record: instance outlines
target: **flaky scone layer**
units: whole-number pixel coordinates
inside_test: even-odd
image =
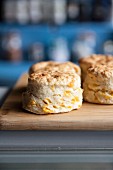
[[[113,66],[102,65],[98,65],[96,66],[92,66],[88,69],[87,74],[87,75],[83,84],[83,88],[84,90],[83,94],[84,100],[92,103],[109,104],[113,104]]]
[[[42,94],[40,96],[40,92],[39,91],[39,96],[35,96],[31,93],[28,91],[27,90],[24,94],[23,92],[23,108],[34,113],[39,114],[57,113],[66,112],[70,111],[74,109],[79,109],[81,107],[82,103],[82,90],[83,89],[79,88],[75,90],[74,90],[67,88],[68,89],[61,87],[63,88],[57,88],[57,91],[55,92],[51,91],[51,93],[48,93],[50,92],[50,88],[49,91],[46,96],[45,94]],[[47,86],[46,88],[48,89]]]

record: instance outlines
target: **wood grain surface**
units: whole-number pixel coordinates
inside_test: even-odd
[[[27,74],[24,74],[18,81],[12,91],[7,98],[2,107],[0,111],[0,129],[3,130],[113,130],[113,105],[101,105],[97,104],[83,103],[83,106],[78,110],[74,110],[70,112],[66,113],[56,114],[42,115],[38,115],[28,112],[23,109],[22,108],[22,100],[21,95],[22,97],[22,92],[25,91],[27,83]]]

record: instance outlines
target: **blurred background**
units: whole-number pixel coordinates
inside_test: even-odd
[[[113,17],[112,0],[0,0],[0,86],[12,86],[20,75],[24,72],[26,72],[31,65],[36,62],[51,60],[63,62],[69,60],[73,62],[77,63],[78,59],[94,53],[113,54]]]

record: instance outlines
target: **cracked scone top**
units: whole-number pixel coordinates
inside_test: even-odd
[[[113,104],[113,66],[111,65],[108,66],[108,65],[101,64],[101,65],[92,66],[88,69],[87,74],[85,80],[83,84],[84,91],[83,94],[84,100],[92,103],[109,104]]]
[[[113,56],[109,55],[104,55],[100,54],[96,55],[98,54],[92,54],[91,56],[83,58],[80,59],[79,62],[81,68],[82,74],[82,78],[83,82],[87,73],[87,70],[90,66],[98,64],[102,64],[113,65]]]
[[[112,62],[113,60],[113,59],[112,55],[108,55],[98,54],[92,54],[91,56],[83,58],[82,57],[79,61],[81,64],[82,62],[88,64],[86,63],[93,64],[97,63],[100,64],[104,64],[110,62]]]
[[[41,84],[45,86],[46,85],[69,85],[70,81],[72,83],[72,82],[76,84],[73,84],[74,86],[79,87],[80,87],[80,76],[79,76],[75,73],[65,73],[58,71],[50,70],[44,71],[46,70],[42,71],[39,70],[39,71],[33,73],[29,75],[28,82],[31,83],[29,82],[33,83],[33,82],[37,84],[37,85],[41,85]]]
[[[29,71],[30,74],[36,72],[40,70],[40,71],[43,70],[47,71],[48,70],[59,71],[63,72],[67,72],[78,73],[76,74],[81,75],[81,72],[80,67],[75,64],[74,64],[71,62],[60,63],[58,62],[48,61],[50,62],[45,62],[37,63],[32,66]]]
[[[58,71],[47,70],[42,72],[38,71],[29,75],[27,91],[23,93],[23,108],[29,111],[33,112],[37,114],[42,114],[55,113],[66,112],[71,111],[71,110],[80,108],[82,104],[82,90],[80,86],[81,82],[80,81],[80,77],[78,74],[74,73],[75,74],[69,73],[65,73]]]
[[[99,77],[104,80],[107,79],[111,79],[112,76],[113,78],[113,65],[109,65],[109,66],[105,64],[103,64],[99,65],[93,66],[88,69],[88,73],[91,74],[95,75],[95,77]]]

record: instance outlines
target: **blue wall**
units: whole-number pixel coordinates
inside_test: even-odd
[[[18,31],[20,34],[22,38],[22,48],[24,52],[23,54],[23,58],[27,61],[24,61],[19,63],[12,63],[4,61],[0,61],[0,85],[3,85],[12,86],[19,76],[24,72],[26,72],[33,62],[30,62],[26,60],[28,59],[28,55],[27,57],[26,52],[29,48],[31,44],[37,42],[37,41],[41,42],[47,47],[49,47],[51,43],[52,42],[58,37],[65,37],[65,39],[67,39],[69,47],[71,48],[72,44],[80,32],[90,31],[94,31],[96,34],[97,41],[96,48],[96,53],[103,53],[102,48],[103,42],[108,39],[112,39],[112,35],[113,31],[112,25],[109,23],[70,23],[72,24],[68,24],[56,27],[57,26],[39,25],[26,25],[6,24],[0,24],[0,34],[2,35],[10,31]],[[47,52],[46,54],[46,60],[47,58]]]

